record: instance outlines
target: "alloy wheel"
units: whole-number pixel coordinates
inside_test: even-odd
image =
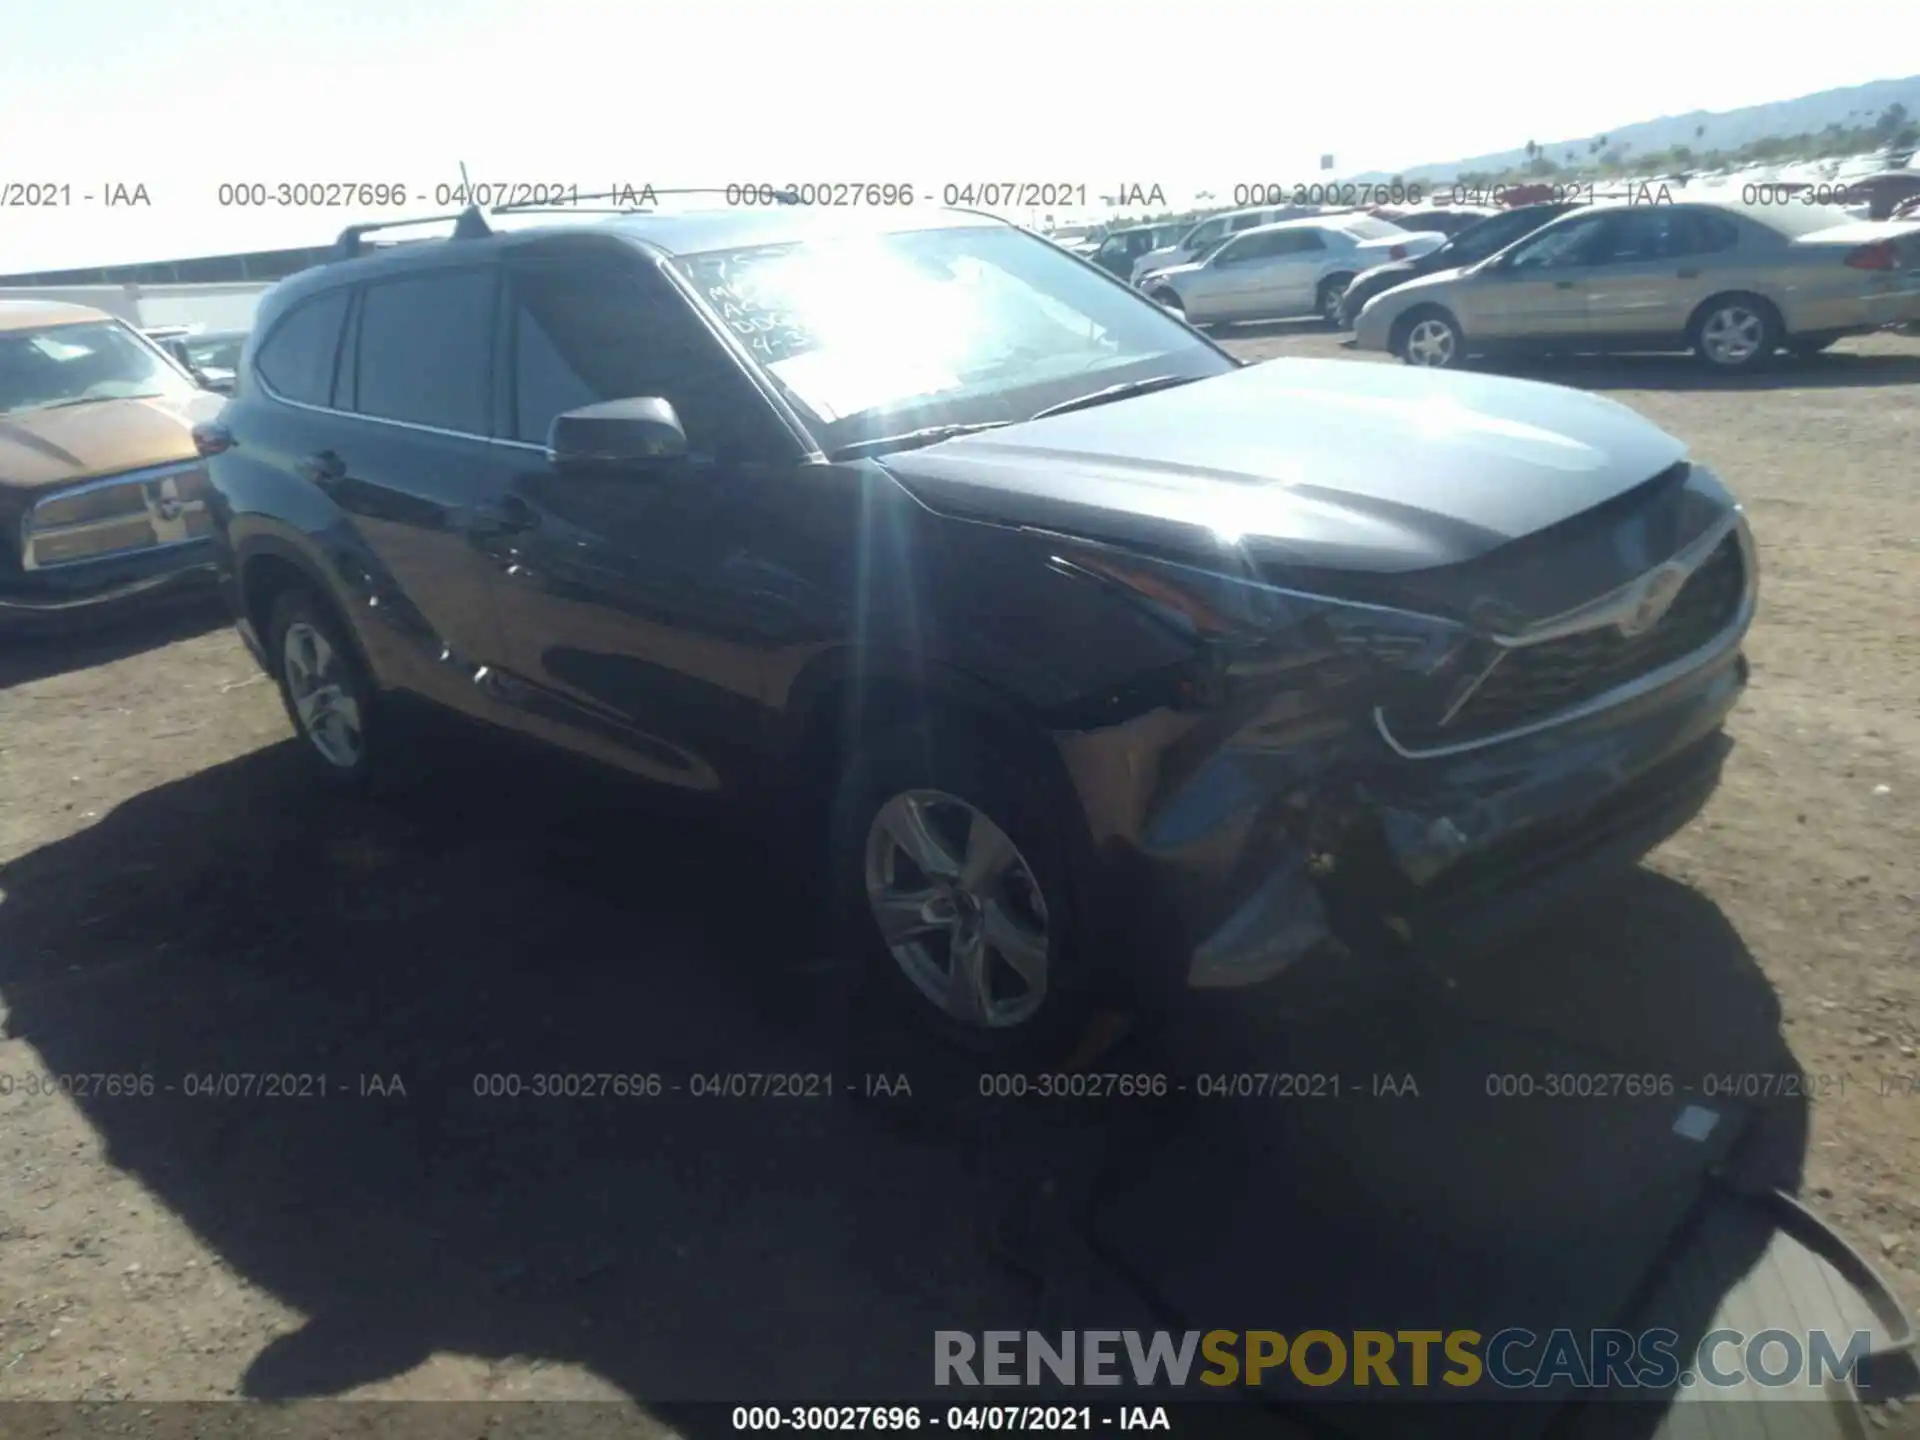
[[[972,804],[944,791],[919,789],[896,794],[873,815],[866,846],[865,883],[871,914],[893,959],[916,989],[949,1018],[972,1028],[1005,1029],[1031,1020],[1046,999],[1050,942],[1047,907],[1033,869],[1003,828]]]
[[[303,619],[288,626],[282,642],[282,673],[302,731],[328,763],[342,770],[353,770],[364,754],[361,708],[353,689],[351,673],[342,657],[320,629]]]
[[[1765,320],[1757,311],[1745,305],[1729,304],[1716,309],[1701,326],[1700,343],[1709,360],[1718,365],[1736,367],[1749,363],[1763,346],[1766,330]]]
[[[1322,317],[1327,323],[1337,326],[1341,324],[1341,308],[1347,286],[1328,285],[1323,291],[1321,309]]]
[[[1428,318],[1418,321],[1409,331],[1405,347],[1405,357],[1409,363],[1420,366],[1444,367],[1454,362],[1457,346],[1456,332],[1446,321],[1436,318]]]

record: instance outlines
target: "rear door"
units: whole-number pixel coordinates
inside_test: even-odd
[[[1617,213],[1596,254],[1586,293],[1586,331],[1596,340],[1611,346],[1672,343],[1684,336],[1692,312],[1710,294],[1717,282],[1714,257],[1733,251],[1740,237],[1730,220],[1686,206],[1649,205]]]
[[[499,311],[499,266],[486,260],[402,271],[363,283],[356,298],[333,395],[341,418],[327,428],[325,447],[301,459],[307,476],[334,499],[385,572],[370,578],[388,621],[407,635],[426,673],[447,676],[446,684],[424,687],[466,709],[480,708],[470,680],[478,669],[502,659],[502,640],[491,598],[491,567],[475,541],[492,522],[512,474],[511,455],[495,442],[491,351]]]

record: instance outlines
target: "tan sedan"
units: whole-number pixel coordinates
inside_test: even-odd
[[[1388,291],[1369,302],[1354,322],[1357,347],[1394,353],[1410,364],[1445,367],[1472,355],[1522,350],[1605,351],[1690,349],[1715,370],[1738,371],[1762,365],[1779,349],[1811,355],[1845,336],[1920,320],[1920,222],[1860,221],[1830,206],[1646,202],[1584,206],[1475,266],[1436,273]]]

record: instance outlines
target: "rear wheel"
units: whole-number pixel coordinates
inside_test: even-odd
[[[1767,362],[1780,344],[1781,325],[1772,305],[1754,295],[1735,294],[1713,298],[1699,309],[1690,328],[1692,347],[1697,357],[1711,369],[1725,373],[1745,373],[1759,368]]]
[[[1355,276],[1348,274],[1342,274],[1329,277],[1321,283],[1317,293],[1316,305],[1319,314],[1325,322],[1337,328],[1342,328],[1341,303]]]
[[[1450,314],[1436,307],[1413,312],[1400,322],[1394,350],[1406,364],[1430,368],[1450,368],[1458,365],[1465,355],[1464,337],[1457,323]]]
[[[1001,1056],[1036,1055],[1072,1042],[1092,1014],[1076,943],[1076,915],[1068,878],[1067,839],[1029,770],[959,720],[936,720],[899,729],[862,744],[842,774],[833,806],[830,846],[846,941],[860,952],[872,981],[904,1017],[966,1052]]]

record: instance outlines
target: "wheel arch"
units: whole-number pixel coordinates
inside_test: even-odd
[[[264,649],[272,644],[269,629],[274,606],[288,589],[303,589],[322,607],[354,650],[355,657],[370,677],[378,674],[371,665],[365,641],[334,588],[325,579],[320,569],[293,544],[269,534],[255,536],[236,560],[237,585],[243,614]]]

